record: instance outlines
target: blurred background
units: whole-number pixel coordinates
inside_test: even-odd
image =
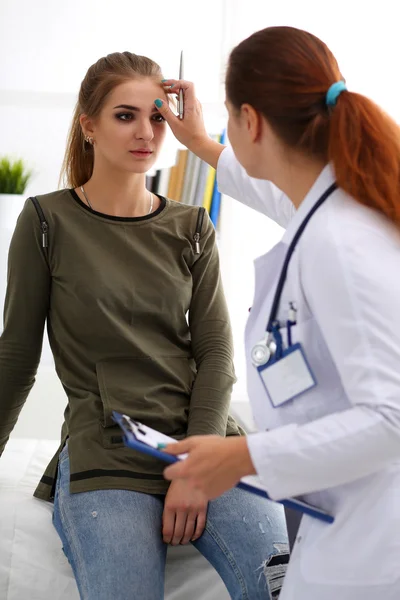
[[[165,77],[178,77],[180,50],[185,54],[185,78],[195,81],[198,96],[202,103],[209,135],[219,133],[227,123],[224,102],[224,76],[228,54],[234,45],[258,29],[273,25],[290,25],[306,29],[323,39],[335,54],[350,89],[366,94],[377,102],[399,122],[400,118],[398,63],[400,54],[398,3],[388,0],[373,1],[341,0],[331,3],[314,0],[282,0],[278,2],[255,0],[188,0],[178,3],[108,0],[0,0],[0,157],[22,158],[33,173],[23,197],[57,190],[67,134],[80,83],[90,65],[100,57],[111,52],[127,50],[149,56],[161,65]],[[245,366],[242,340],[244,328],[253,293],[253,259],[271,249],[283,233],[277,225],[223,196],[218,227],[218,238],[224,283],[233,326],[238,380],[234,393],[234,401],[246,403]],[[6,216],[0,209],[0,302],[2,307],[4,294],[6,257],[10,234]],[[178,145],[170,134],[156,168],[174,165]],[[52,369],[52,360],[46,341],[42,359],[42,370]]]

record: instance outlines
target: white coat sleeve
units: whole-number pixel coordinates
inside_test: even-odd
[[[339,226],[332,214],[327,229],[314,233],[312,244],[300,248],[301,272],[304,295],[321,330],[337,369],[350,404],[348,409],[300,426],[292,425],[249,436],[249,448],[255,467],[272,498],[279,499],[323,490],[350,482],[379,471],[400,459],[400,281],[397,276],[400,257],[400,241],[382,229],[353,223],[354,229]]]
[[[249,177],[244,169],[237,160],[233,152],[231,147],[226,147],[222,152],[219,158],[217,166],[217,179],[219,191],[262,213],[283,227],[286,228],[295,212],[295,207],[287,196],[271,182],[264,180]]]

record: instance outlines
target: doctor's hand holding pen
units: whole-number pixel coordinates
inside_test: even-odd
[[[169,105],[162,99],[155,99],[155,105],[170,127],[176,139],[195,154],[214,168],[216,168],[219,157],[225,146],[211,139],[208,135],[204,124],[201,104],[196,97],[194,84],[190,81],[171,79],[164,79],[162,83],[166,92],[173,95],[179,96],[179,91],[183,90],[183,101],[184,105],[183,120],[173,113]]]

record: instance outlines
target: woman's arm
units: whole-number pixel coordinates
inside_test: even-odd
[[[176,93],[177,89],[182,88],[184,93],[184,117],[181,121],[171,110],[165,102],[158,100],[163,103],[158,109],[168,123],[175,137],[191,151],[213,167],[217,169],[217,178],[219,190],[223,193],[264,214],[283,227],[287,226],[295,211],[295,207],[286,195],[270,182],[249,177],[244,169],[237,160],[231,148],[227,148],[223,145],[209,138],[204,124],[201,105],[196,97],[193,82],[171,80],[164,81],[169,93]]]
[[[211,434],[225,436],[232,388],[235,379],[233,361],[233,346],[230,322],[220,276],[219,259],[216,245],[214,228],[207,214],[203,223],[202,252],[192,268],[193,289],[189,315],[189,324],[191,335],[193,355],[197,366],[197,374],[192,392],[189,414],[188,435]]]
[[[51,278],[48,265],[41,244],[41,234],[39,220],[32,202],[28,199],[19,217],[10,247],[8,261],[8,281],[4,311],[4,329],[0,339],[0,456],[3,451],[10,434],[17,421],[21,409],[33,385],[41,353],[44,325],[48,313]]]

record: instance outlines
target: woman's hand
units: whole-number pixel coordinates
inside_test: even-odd
[[[185,480],[192,489],[200,490],[208,500],[214,499],[236,485],[242,477],[256,473],[248,448],[246,437],[239,436],[224,438],[208,435],[210,436],[194,436],[177,443],[167,445],[163,450],[174,455],[189,453],[187,458],[168,467],[164,471],[165,478],[169,480]]]
[[[172,482],[166,496],[163,515],[163,523],[162,532],[164,542],[171,545],[186,544],[199,538],[203,532],[205,526],[206,520],[208,502],[203,493],[190,487],[186,481],[180,480]]]
[[[183,89],[184,103],[184,116],[182,120],[174,114],[169,106],[163,99],[155,99],[155,105],[160,113],[166,120],[176,138],[184,145],[195,154],[215,168],[216,168],[219,156],[225,146],[211,139],[208,135],[204,124],[201,105],[195,94],[194,83],[183,80],[168,79],[162,82],[166,93],[179,95],[179,89]]]

